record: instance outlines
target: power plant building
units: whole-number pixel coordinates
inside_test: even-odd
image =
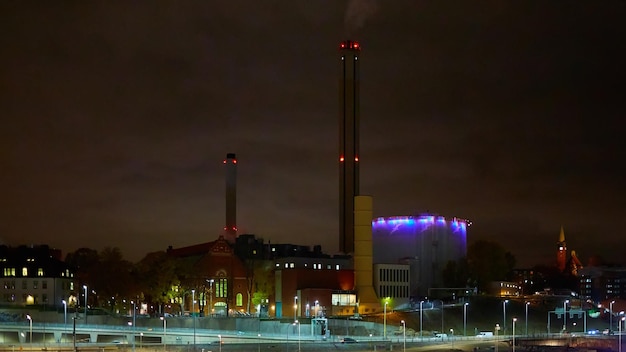
[[[447,219],[441,216],[426,214],[416,216],[394,217],[380,217],[372,221],[373,235],[373,256],[374,264],[406,264],[410,266],[410,292],[412,296],[427,296],[429,288],[439,288],[443,287],[442,272],[448,261],[457,261],[467,255],[467,227],[472,224],[466,220],[457,218]]]

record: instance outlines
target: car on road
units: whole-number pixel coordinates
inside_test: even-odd
[[[357,343],[358,341],[353,338],[345,337],[341,339],[341,343]]]

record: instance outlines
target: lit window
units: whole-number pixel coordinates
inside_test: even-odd
[[[294,263],[290,263],[289,267],[290,265],[290,268],[294,268],[295,266],[295,264]]]
[[[24,267],[22,269],[22,276],[28,276],[28,268]]]
[[[237,293],[236,296],[236,306],[240,306],[239,307],[243,305],[243,295],[241,293]]]
[[[43,268],[38,268],[38,276],[44,276],[44,273]]]
[[[229,297],[228,296],[228,292],[227,279],[223,278],[220,278],[215,282],[216,286],[216,297],[221,298]]]

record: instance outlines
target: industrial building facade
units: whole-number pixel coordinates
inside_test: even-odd
[[[471,223],[467,220],[455,218],[449,219],[436,215],[425,214],[417,216],[393,217],[383,217],[372,220],[373,236],[373,256],[375,264],[407,264],[410,268],[410,296],[426,296],[430,287],[442,287],[442,272],[448,261],[457,261],[467,255],[467,228]]]

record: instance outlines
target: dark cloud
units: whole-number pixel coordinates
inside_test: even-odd
[[[624,18],[626,6],[623,1],[583,2],[508,2],[394,1],[311,1],[72,2],[60,4],[13,2],[2,3],[0,79],[0,190],[2,197],[0,237],[9,244],[46,242],[69,251],[81,246],[120,246],[132,260],[149,251],[211,240],[220,233],[224,219],[224,175],[221,160],[228,151],[238,153],[239,228],[276,242],[318,243],[331,253],[337,249],[337,43],[348,35],[362,42],[361,191],[375,196],[375,215],[402,215],[428,210],[446,215],[472,218],[471,239],[499,239],[525,264],[550,259],[561,223],[573,235],[567,237],[582,259],[593,251],[609,258],[619,258],[613,246],[597,247],[590,239],[613,245],[622,234],[614,224],[625,207],[622,183],[626,149],[623,144]],[[522,236],[531,240],[524,247],[510,239]]]

